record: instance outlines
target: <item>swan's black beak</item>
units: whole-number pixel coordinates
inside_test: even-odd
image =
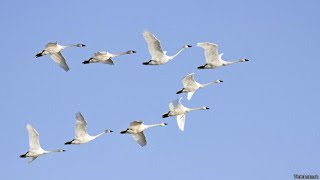
[[[223,80],[219,80],[221,82],[225,82]]]
[[[132,51],[132,53],[136,53],[136,51]]]
[[[82,47],[86,47],[86,45],[85,44],[81,44]]]
[[[187,45],[187,47],[193,47],[191,45]]]
[[[250,61],[248,59],[244,59],[246,61]]]

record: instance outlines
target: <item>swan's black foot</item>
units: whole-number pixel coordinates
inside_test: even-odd
[[[89,64],[90,62],[90,60],[86,60],[86,61],[81,62],[84,64]]]
[[[145,65],[149,65],[149,62],[144,62],[141,64]]]
[[[26,158],[26,154],[28,153],[26,153],[19,156],[21,158]]]
[[[124,134],[128,131],[126,130],[122,131],[119,133]]]
[[[71,145],[73,140],[72,141],[66,142],[65,145]]]
[[[177,92],[175,93],[178,94],[183,93],[183,89]]]
[[[163,114],[162,117],[162,118],[166,118],[169,117],[169,113],[165,113],[167,114]]]
[[[204,64],[203,66],[199,66],[198,69],[205,69],[205,68]]]

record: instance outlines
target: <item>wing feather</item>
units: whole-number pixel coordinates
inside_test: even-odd
[[[77,112],[76,115],[76,125],[75,132],[76,138],[85,136],[87,135],[87,131],[86,126],[87,128],[87,123],[86,121],[80,112]]]
[[[132,136],[134,139],[139,145],[143,147],[144,146],[147,144],[145,136],[143,132],[139,132],[141,133],[132,134]]]
[[[26,126],[28,131],[29,139],[29,144],[30,150],[36,150],[41,149],[40,143],[39,140],[39,134],[30,124],[26,124],[28,125]]]
[[[150,54],[151,54],[153,60],[156,60],[164,56],[164,53],[161,47],[160,41],[151,33],[147,31],[144,31],[143,34],[143,36],[148,45],[148,49]]]
[[[57,64],[67,72],[68,70],[69,72],[69,68],[64,57],[62,56],[61,52],[59,52],[57,53],[51,54],[51,58],[53,59],[56,64]]]

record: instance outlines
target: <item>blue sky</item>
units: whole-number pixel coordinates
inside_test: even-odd
[[[2,116],[2,158],[0,179],[86,179],[91,178],[132,179],[258,179],[262,180],[279,179],[293,179],[293,174],[319,174],[320,131],[319,110],[319,69],[320,14],[318,1],[256,1],[252,0],[240,1],[167,1],[86,1],[6,1],[0,6],[2,57],[0,72],[0,80],[2,84],[0,105]],[[202,83],[222,78],[223,83],[205,88],[196,93],[189,102],[184,94],[183,104],[188,107],[205,106],[211,107],[209,111],[194,112],[187,115],[185,132],[179,132],[175,118],[162,119],[161,115],[168,111],[169,102],[180,97],[174,93],[182,87],[181,78],[192,72],[196,73],[195,78]],[[171,55],[184,44],[194,45],[169,63],[159,66],[144,66],[140,63],[151,59],[141,33],[147,28],[161,40],[163,48]],[[247,63],[242,63],[214,70],[196,70],[197,66],[204,64],[203,49],[195,47],[196,43],[205,41],[216,43],[227,61],[244,57],[251,60]],[[64,146],[63,143],[73,138],[75,121],[74,114],[80,110],[88,122],[88,133],[95,134],[107,129],[116,131],[87,144],[78,146]],[[85,43],[87,48],[66,49],[63,53],[70,67],[67,74],[48,57],[36,59],[34,55],[43,48],[46,43],[56,41],[62,44]],[[29,164],[26,159],[20,159],[19,155],[28,151],[27,123],[31,123],[39,132],[41,145],[46,149],[64,148],[68,152],[46,155]],[[119,134],[134,120],[142,120],[148,123],[168,122],[168,126],[146,130],[148,145],[142,149],[129,135]],[[82,61],[88,59],[95,51],[122,52],[131,49],[136,50],[137,54],[115,58],[116,66],[97,64],[82,65]]]

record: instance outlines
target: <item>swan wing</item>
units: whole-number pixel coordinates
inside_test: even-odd
[[[153,60],[155,60],[164,56],[164,53],[161,47],[160,42],[153,34],[147,31],[145,31],[144,33],[143,31],[143,36],[148,45],[148,49],[150,54],[151,54]]]
[[[76,125],[75,132],[76,138],[86,136],[87,134],[87,129],[86,131],[87,123],[86,121],[80,112],[77,112],[76,115]]]
[[[61,52],[56,53],[52,54],[51,53],[51,57],[54,61],[56,63],[62,68],[66,71],[69,71],[69,68],[64,57],[62,56]]]
[[[115,65],[114,61],[110,58],[105,61],[102,61],[103,64]]]
[[[30,163],[36,159],[38,157],[29,157],[28,163]]]
[[[184,131],[185,121],[185,114],[180,114],[182,115],[178,115],[177,118],[177,122],[178,126],[181,131]]]
[[[39,135],[37,131],[29,124],[27,124],[27,127],[26,125],[28,131],[29,139],[29,146],[30,150],[37,150],[41,149],[39,139]]]
[[[193,87],[193,88],[197,87],[196,82],[194,79],[194,74],[196,73],[192,73],[188,75],[182,79],[182,83],[184,87]]]
[[[49,42],[51,43],[47,43],[45,47],[48,48],[56,47],[57,46],[57,42]]]
[[[188,100],[191,100],[192,97],[195,92],[196,91],[191,91],[193,92],[188,92],[187,97]]]
[[[139,132],[141,133],[132,134],[133,139],[141,146],[145,146],[147,144],[145,136],[143,132]]]
[[[216,44],[210,43],[204,42],[206,43],[198,43],[197,46],[203,48],[205,50],[205,54],[206,62],[209,64],[220,64],[220,60],[219,56],[220,57],[218,53],[218,45]]]
[[[130,123],[130,126],[137,126],[143,124],[143,122],[141,121],[134,121]]]

